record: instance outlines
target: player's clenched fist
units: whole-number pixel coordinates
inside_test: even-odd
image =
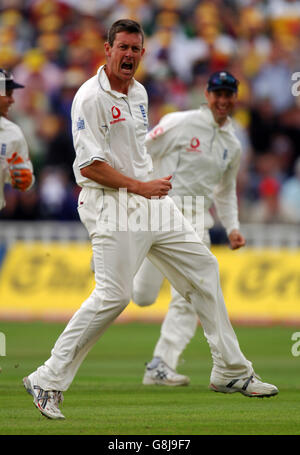
[[[24,162],[23,158],[16,153],[14,153],[11,158],[8,158],[7,161],[9,165],[9,171],[10,173],[12,186],[22,191],[24,191],[29,188],[32,183],[33,179],[33,175],[29,165]]]
[[[242,247],[245,245],[246,241],[242,234],[236,229],[235,229],[231,231],[228,237],[229,238],[230,248],[234,250]]]
[[[168,193],[172,188],[171,180],[172,176],[171,175],[166,177],[165,177],[147,182],[142,182],[140,189],[139,194],[145,197],[146,198],[156,197],[160,198],[168,195]]]

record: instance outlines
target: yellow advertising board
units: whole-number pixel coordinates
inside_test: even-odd
[[[0,319],[31,319],[68,320],[94,289],[94,277],[90,267],[91,255],[91,246],[87,243],[16,243],[8,251],[0,270]],[[212,251],[218,259],[222,286],[226,304],[231,320],[243,323],[277,322],[290,323],[300,323],[300,250],[275,249],[257,249],[245,248],[234,252],[225,247],[214,247]],[[170,298],[170,284],[165,280],[155,305],[141,308],[131,302],[117,320],[122,321],[130,319],[141,320],[163,320]]]
[[[222,287],[229,314],[232,320],[243,321],[280,322],[292,323],[300,321],[300,249],[258,249],[244,248],[233,252],[226,247],[214,248],[213,252],[217,258],[219,263]]]
[[[85,297],[92,291],[94,284],[94,278],[90,268],[91,252],[89,244],[75,243],[16,243],[8,251],[0,271],[0,317],[27,317],[60,319],[68,316],[78,308]]]

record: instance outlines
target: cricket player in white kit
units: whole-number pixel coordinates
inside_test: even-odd
[[[5,202],[4,187],[6,183],[10,184],[15,188],[24,191],[30,189],[34,183],[33,167],[29,155],[27,143],[19,126],[6,118],[9,108],[14,103],[13,90],[25,87],[15,82],[12,75],[4,69],[0,69],[0,210],[5,207]]]
[[[82,188],[78,202],[78,208],[81,219],[88,231],[92,243],[96,285],[94,290],[71,319],[55,344],[49,359],[23,380],[25,388],[33,397],[34,403],[42,414],[52,419],[64,419],[59,406],[63,399],[62,392],[68,389],[79,367],[91,348],[107,328],[126,307],[132,296],[133,278],[146,256],[156,265],[178,291],[194,306],[206,332],[213,354],[214,363],[210,379],[214,390],[231,393],[237,391],[250,396],[269,396],[279,393],[275,386],[263,383],[255,377],[252,365],[243,355],[227,315],[220,285],[217,261],[167,194],[171,188],[170,175],[159,179],[152,179],[152,161],[146,150],[145,139],[148,124],[147,119],[148,103],[146,91],[133,77],[144,52],[143,41],[144,36],[140,25],[134,21],[124,19],[113,24],[108,33],[108,39],[105,44],[106,64],[100,67],[97,74],[82,85],[75,96],[72,111],[73,133],[76,155],[74,170],[77,181]],[[147,220],[148,212],[171,212],[167,224],[162,220],[156,229],[138,229],[128,221],[138,207],[138,218]],[[181,231],[174,228],[180,225]]]
[[[146,140],[147,151],[151,156],[156,169],[157,176],[165,175],[166,169],[173,174],[171,196],[175,195],[183,208],[183,198],[187,195],[195,196],[204,195],[202,218],[198,216],[198,226],[195,212],[196,204],[191,205],[192,225],[202,238],[205,245],[210,248],[209,230],[215,223],[209,211],[214,203],[221,221],[226,230],[231,249],[241,248],[246,242],[239,230],[238,209],[236,190],[236,179],[239,167],[242,146],[237,138],[230,118],[237,100],[238,82],[233,75],[225,71],[218,71],[209,78],[205,93],[207,104],[203,105],[199,109],[167,114],[147,135]],[[195,333],[198,321],[196,310],[176,290],[171,288],[172,299],[161,329],[161,334],[154,350],[154,357],[147,365],[143,381],[145,385],[157,384],[174,386],[181,385],[188,385],[190,381],[188,377],[177,373],[176,369],[180,355]],[[133,301],[141,306],[148,306],[155,302],[164,278],[160,271],[146,258],[134,279]]]

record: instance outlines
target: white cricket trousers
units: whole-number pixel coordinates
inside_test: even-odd
[[[180,356],[196,332],[198,321],[198,316],[194,306],[187,302],[171,285],[171,300],[166,314],[161,327],[160,336],[153,353],[153,357],[159,357],[172,369],[176,370]],[[146,258],[135,276],[133,286],[133,301],[140,306],[148,306],[155,303],[161,288],[164,278],[163,274],[152,264],[148,258]],[[205,229],[202,241],[210,249],[210,239],[208,231]],[[214,356],[214,349],[212,345],[212,354],[217,370],[219,357],[217,351]],[[222,365],[220,365],[220,370],[222,370]]]
[[[95,288],[72,318],[56,342],[47,361],[30,375],[35,383],[45,390],[65,391],[69,388],[79,367],[91,348],[105,331],[127,306],[131,299],[134,276],[147,255],[180,294],[193,305],[202,324],[210,346],[214,353],[218,353],[218,368],[214,364],[212,374],[223,378],[223,372],[229,378],[248,376],[253,372],[252,364],[245,358],[241,351],[227,314],[221,290],[217,260],[203,243],[190,224],[183,216],[170,197],[152,200],[130,193],[126,194],[126,198],[120,196],[120,192],[84,187],[79,195],[78,208],[80,217],[88,231],[92,244],[95,272]],[[152,213],[159,214],[160,222],[152,224]],[[152,230],[145,230],[145,220],[149,220],[150,213]],[[170,219],[164,215],[170,212]],[[127,220],[130,226],[127,230]],[[177,230],[181,224],[181,231]]]

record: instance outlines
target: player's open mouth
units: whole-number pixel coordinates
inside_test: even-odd
[[[128,63],[124,62],[123,64],[122,62],[121,69],[122,69],[130,71],[132,71],[133,67],[133,64],[132,63]]]
[[[224,115],[228,113],[228,108],[226,107],[221,107],[217,106],[217,112],[218,110],[219,114],[223,114]]]

